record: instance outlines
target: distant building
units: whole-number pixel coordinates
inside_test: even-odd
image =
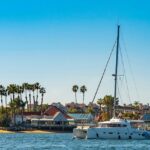
[[[21,114],[13,116],[12,118],[12,122],[14,125],[14,123],[18,124],[25,123],[29,123],[30,124],[32,119],[35,118],[36,118],[40,119],[41,117],[41,112],[23,112],[22,116]]]
[[[117,107],[116,105],[116,111],[124,113],[139,113],[139,109],[132,106],[126,105],[128,106],[122,106],[118,105]]]
[[[69,127],[70,123],[72,126],[74,123],[74,119],[70,116],[68,115],[63,111],[55,106],[51,105],[50,105],[48,109],[43,113],[43,114],[42,116],[40,112],[24,112],[22,117],[22,115],[17,115],[15,121],[17,124],[21,124],[22,122],[22,121],[26,123],[30,123],[32,127],[47,127],[60,125],[59,126],[63,125],[61,126],[68,125]],[[14,121],[13,122],[14,124]]]
[[[79,125],[80,124],[85,124],[88,123],[86,124],[93,122],[94,116],[91,114],[67,114],[73,118],[75,123]]]
[[[144,120],[144,121],[146,124],[147,129],[150,130],[150,114],[144,114],[141,119]]]
[[[65,106],[67,110],[67,112],[70,112],[70,110],[76,110],[77,113],[82,113],[84,110],[82,106],[81,108],[81,105],[77,103],[71,102],[72,103],[67,103]]]
[[[77,113],[85,113],[86,112],[87,114],[89,107],[92,108],[92,109],[96,115],[99,111],[99,106],[98,105],[93,103],[89,103],[88,105],[84,104],[81,104],[72,102],[65,105],[65,106],[67,110],[68,113],[71,109],[76,109]]]
[[[43,128],[47,127],[49,129],[54,129],[58,128],[65,129],[65,128],[69,129],[73,129],[75,127],[74,118],[73,118],[60,109],[55,106],[51,105],[44,113],[42,117],[41,118],[37,118],[31,119],[31,123],[32,127],[42,127],[40,128],[45,127]]]

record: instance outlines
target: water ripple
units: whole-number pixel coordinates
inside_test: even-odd
[[[25,134],[19,133],[17,134],[0,134],[0,150],[150,150],[150,144],[149,146],[150,141],[148,140],[122,140],[86,140],[72,139],[72,134]]]

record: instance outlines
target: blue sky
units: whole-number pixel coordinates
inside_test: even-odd
[[[124,1],[116,0],[64,0],[6,0],[0,3],[0,63],[1,71],[0,78],[2,84],[6,85],[10,83],[34,82],[38,81],[46,88],[47,92],[45,99],[46,103],[51,103],[53,101],[66,103],[74,100],[74,96],[71,90],[73,84],[86,85],[88,90],[86,94],[86,103],[88,103],[92,98],[104,68],[107,59],[116,37],[116,29],[118,22],[121,26],[121,45],[122,51],[126,46],[130,60],[138,92],[136,92],[128,66],[126,68],[129,75],[128,82],[132,101],[138,100],[144,103],[148,103],[150,98],[149,94],[150,72],[148,68],[150,62],[149,58],[150,54],[149,48],[150,30],[150,15],[149,11],[150,3],[146,0],[128,0]],[[113,79],[111,75],[114,71],[114,61],[112,59],[97,98],[102,97],[107,94],[113,94]],[[121,93],[121,103],[130,103],[123,87]],[[78,98],[80,102],[83,96],[78,92]],[[124,61],[127,62],[126,56]]]

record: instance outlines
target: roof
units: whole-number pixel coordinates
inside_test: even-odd
[[[54,116],[57,112],[59,112],[58,108],[54,106],[50,106],[44,113],[44,115],[50,116]]]
[[[25,116],[36,115],[41,115],[41,112],[23,112],[24,117]]]
[[[54,121],[67,121],[67,119],[61,112],[57,112],[54,117]]]
[[[71,117],[58,108],[56,106],[52,106],[52,104],[44,113],[44,115],[50,116],[54,116],[59,112],[63,114],[66,119],[70,119],[73,117]]]
[[[88,120],[86,119],[92,119],[93,117],[93,115],[91,114],[67,114],[77,120],[84,119]]]

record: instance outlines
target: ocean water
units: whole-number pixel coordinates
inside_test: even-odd
[[[22,133],[18,133],[16,134],[0,134],[0,150],[139,150],[150,150],[150,140],[95,140],[88,140],[84,139],[80,140],[78,139],[72,139],[72,134],[68,133],[54,134],[30,134]]]

